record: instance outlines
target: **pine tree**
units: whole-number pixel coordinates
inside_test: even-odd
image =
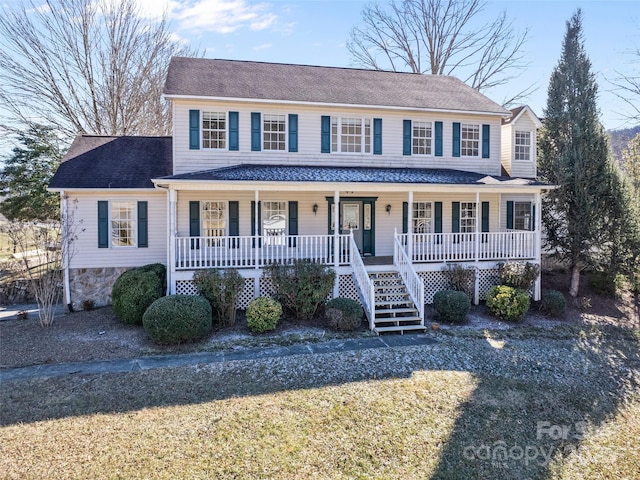
[[[597,106],[597,86],[590,62],[584,48],[582,29],[582,13],[579,9],[568,22],[560,60],[553,72],[550,80],[544,124],[539,143],[539,174],[541,179],[558,187],[544,197],[542,220],[546,229],[548,248],[569,264],[571,269],[570,295],[577,296],[581,270],[598,261],[597,249],[608,240],[607,212],[613,197],[611,188],[608,144],[606,134],[599,120],[599,112]]]
[[[46,190],[49,182],[59,164],[62,157],[54,130],[50,127],[37,125],[19,134],[18,140],[21,145],[13,148],[13,155],[6,160],[4,168],[0,172],[0,195],[7,196],[0,204],[0,212],[10,220],[28,221],[57,219],[59,215],[59,196]]]

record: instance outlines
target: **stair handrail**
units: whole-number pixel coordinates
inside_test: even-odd
[[[351,230],[350,239],[351,263],[354,275],[355,282],[360,294],[364,309],[368,319],[370,329],[374,329],[375,303],[375,289],[372,281],[368,274]]]
[[[401,242],[401,236],[399,236],[396,229],[394,232],[394,253],[393,260],[394,264],[405,284],[411,298],[418,310],[419,316],[423,325],[424,323],[424,305],[425,303],[424,284],[422,280],[418,275],[413,267],[410,259]]]

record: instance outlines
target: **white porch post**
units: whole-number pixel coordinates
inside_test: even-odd
[[[541,267],[541,218],[542,214],[541,209],[541,194],[539,192],[535,194],[535,210],[536,214],[535,219],[535,236],[534,245],[537,264]],[[538,302],[541,298],[541,273],[534,284],[534,300]]]
[[[169,217],[169,221],[167,225],[168,233],[168,244],[167,281],[167,289],[170,295],[174,295],[176,292],[175,280],[174,282],[176,267],[176,240],[177,230],[176,226],[177,208],[177,191],[171,188],[168,190],[167,205]]]
[[[64,283],[65,303],[68,311],[72,311],[72,307],[70,287],[70,248],[69,244],[70,240],[70,234],[69,229],[71,228],[68,209],[68,198],[64,191],[60,191],[61,211],[61,218],[62,240],[61,244],[62,252],[62,263],[64,275]]]
[[[407,254],[409,258],[411,263],[413,264],[413,222],[413,191],[409,190],[408,195],[407,221]]]
[[[339,241],[339,233],[340,229],[339,220],[339,209],[340,195],[338,189],[334,193],[334,206],[333,204],[334,220],[334,270],[336,274],[334,284],[333,293],[333,297],[335,298],[339,297],[339,282],[340,282],[338,273],[339,263],[340,248]]]
[[[479,191],[476,191],[476,220],[475,225],[476,229],[475,234],[475,242],[474,261],[475,265],[474,286],[474,304],[477,305],[479,304],[479,260],[480,238],[480,225],[482,220],[482,216]]]
[[[254,282],[254,298],[260,297],[260,281],[259,264],[260,246],[259,203],[259,191],[255,190],[254,198],[255,202],[254,209],[254,259],[256,274]]]

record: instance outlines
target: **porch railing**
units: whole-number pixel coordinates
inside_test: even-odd
[[[506,232],[472,233],[450,233],[412,234],[411,259],[413,263],[422,263],[452,261],[498,260],[521,259],[535,259],[535,238],[536,232],[530,231],[508,231]],[[399,242],[407,249],[409,234],[398,234]]]
[[[374,325],[375,309],[375,289],[372,281],[369,276],[352,234],[350,234],[350,244],[352,253],[351,258],[354,279],[361,295],[364,310],[369,321],[370,329],[373,329]]]
[[[303,259],[318,263],[335,265],[335,235],[304,235],[286,236],[282,235],[274,236],[263,235],[263,236],[176,237],[176,244],[175,261],[177,270],[185,270],[209,268],[255,268],[264,266],[274,263],[291,263],[295,260]],[[337,236],[338,246],[338,265],[347,265],[351,263],[350,243],[348,233]]]
[[[418,310],[420,318],[424,320],[424,306],[425,302],[424,283],[415,271],[405,249],[400,235],[394,232],[394,253],[393,258],[394,264],[403,280],[410,296],[415,305]]]

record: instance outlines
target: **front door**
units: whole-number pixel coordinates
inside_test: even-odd
[[[375,255],[375,204],[377,197],[349,197],[341,199],[338,211],[340,216],[338,224],[340,228],[340,233],[347,234],[353,229],[354,240],[358,248],[362,255]],[[329,212],[329,233],[333,235],[335,222],[333,216],[333,197],[327,197]]]

